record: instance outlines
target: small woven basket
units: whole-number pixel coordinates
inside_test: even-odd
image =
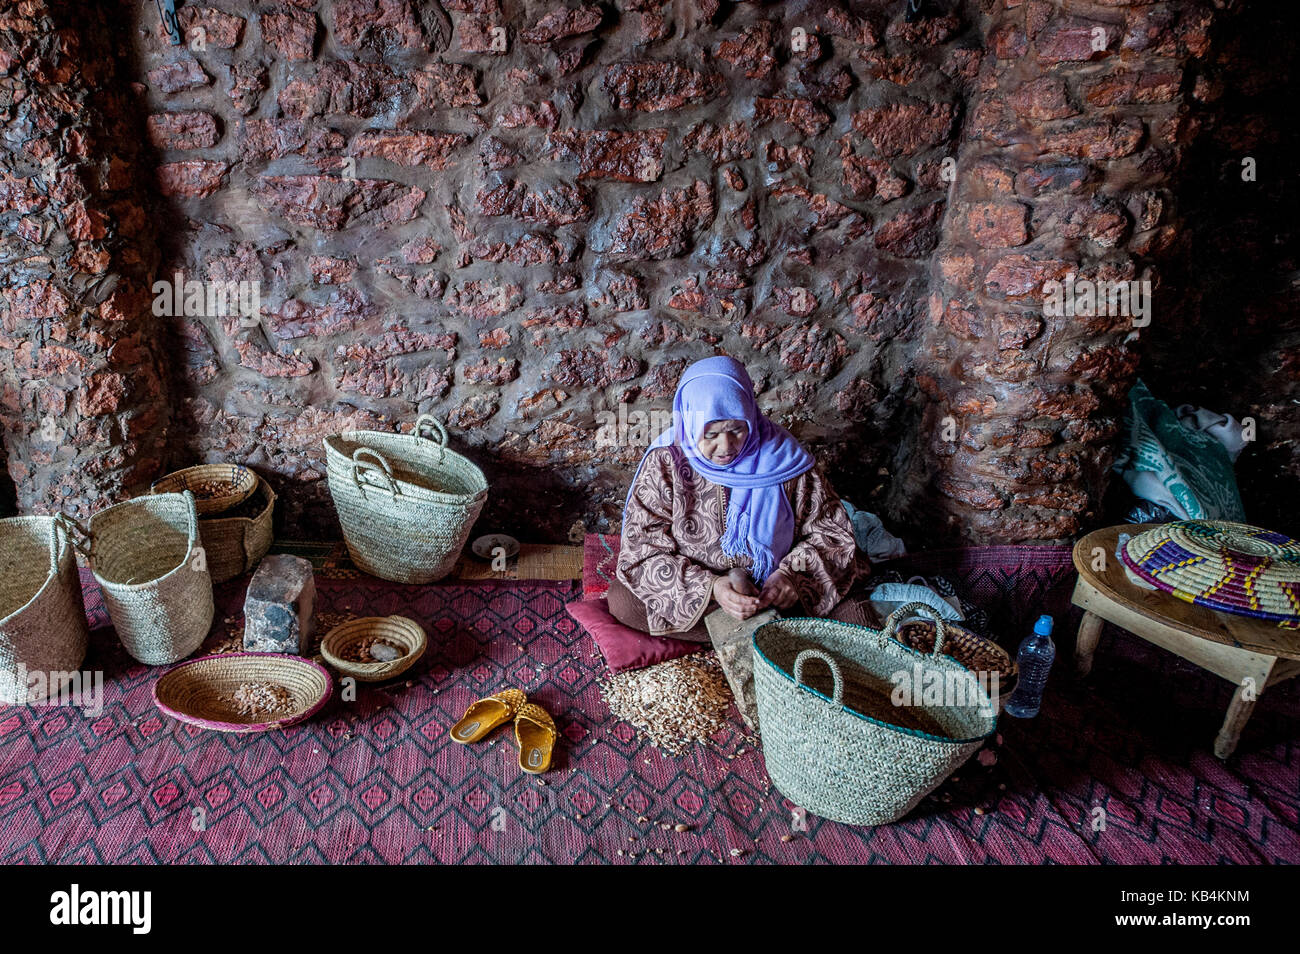
[[[214,615],[212,584],[204,550],[200,547],[194,496],[189,491],[141,496],[102,510],[92,516],[88,532],[90,562],[118,636],[129,654],[146,665],[172,664],[195,651],[206,637]]]
[[[223,512],[241,504],[257,490],[259,477],[247,467],[229,463],[199,465],[174,472],[159,479],[151,485],[151,493],[179,493],[187,490],[195,495],[197,514],[205,515]]]
[[[328,663],[340,672],[366,682],[378,682],[398,676],[411,667],[423,654],[427,646],[427,638],[424,630],[416,621],[395,615],[387,617],[373,617],[351,620],[336,627],[327,634],[321,644],[321,653]],[[394,660],[382,662],[364,663],[346,659],[349,648],[368,638],[377,639],[394,645],[404,650],[404,655]]]
[[[154,700],[159,709],[180,721],[221,732],[250,733],[281,729],[310,718],[328,701],[333,683],[326,669],[314,662],[296,656],[258,653],[231,653],[198,658],[177,665],[159,678],[154,688]],[[259,683],[283,687],[292,699],[288,710],[271,714],[241,714],[232,696],[243,685]]]
[[[480,469],[466,458],[448,449],[445,428],[429,414],[420,416],[411,435],[372,431],[349,431],[324,439],[329,487],[352,561],[364,572],[390,581],[419,584],[437,581],[452,571],[487,497],[487,483]],[[436,437],[423,436],[427,426]]]
[[[7,704],[42,703],[68,683],[84,661],[88,642],[87,622],[71,534],[61,516],[26,516],[0,519],[0,701]],[[26,677],[34,672],[43,675],[33,686]]]
[[[1016,660],[1000,645],[950,621],[946,621],[943,654],[954,659],[968,670],[977,673],[997,673],[1001,691],[1004,695],[1017,677],[1018,667]],[[898,625],[895,638],[911,648],[927,655],[933,651],[937,628],[933,622],[914,620]]]
[[[945,623],[924,603],[901,606],[880,630],[824,619],[781,619],[760,626],[753,635],[756,696],[766,767],[775,787],[794,803],[815,814],[852,825],[880,825],[900,819],[971,756],[996,729],[996,706],[966,668],[943,654]],[[922,654],[892,637],[902,618],[917,613],[934,616],[938,632],[934,653]],[[927,688],[935,678],[956,691],[939,705],[928,700]],[[895,704],[892,697],[903,682],[916,687],[909,704]],[[821,675],[805,678],[805,668],[814,660],[829,670],[830,680]]]
[[[238,516],[232,511],[200,519],[199,526],[201,541],[214,584],[224,582],[252,570],[268,552],[272,543],[274,508],[277,498],[269,484],[258,475],[258,489],[238,510],[248,509],[252,513]]]

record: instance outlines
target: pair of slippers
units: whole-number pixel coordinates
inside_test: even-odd
[[[465,744],[480,741],[498,727],[512,720],[519,749],[519,766],[525,773],[540,774],[549,769],[557,734],[556,725],[549,713],[536,704],[527,702],[525,693],[518,689],[508,688],[471,704],[461,718],[449,731],[454,742]]]

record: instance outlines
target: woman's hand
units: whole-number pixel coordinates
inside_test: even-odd
[[[719,605],[731,615],[739,619],[747,619],[755,614],[760,608],[760,597],[746,595],[738,590],[732,580],[725,575],[717,578],[713,586],[712,595]]]
[[[791,576],[783,569],[778,569],[769,575],[764,584],[759,601],[759,608],[770,606],[775,606],[781,609],[787,609],[795,604],[799,598],[798,591]]]

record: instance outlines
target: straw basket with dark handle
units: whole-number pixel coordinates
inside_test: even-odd
[[[68,518],[88,541],[88,558],[118,636],[129,655],[150,666],[174,663],[195,651],[208,633],[214,613],[212,583],[205,553],[199,543],[198,517],[192,492],[145,495],[94,513],[88,529]]]
[[[43,703],[70,682],[85,659],[88,638],[87,623],[71,533],[62,515],[13,517],[0,520],[0,700],[6,704]],[[39,674],[42,678],[31,680],[30,675]]]
[[[899,820],[976,751],[996,728],[996,707],[968,670],[942,652],[945,631],[941,617],[923,603],[901,606],[880,630],[831,620],[802,618],[775,620],[754,632],[755,688],[767,771],[778,790],[797,805],[819,816],[854,825],[877,825]],[[901,643],[892,636],[901,619],[917,613],[934,616],[938,630],[934,652],[925,655]],[[827,696],[824,676],[814,682],[809,662],[818,661],[829,671],[831,685]],[[943,704],[928,703],[926,690],[936,678],[944,689]],[[905,685],[915,687],[910,699],[899,698],[896,690]]]
[[[411,435],[374,431],[348,431],[325,439],[329,486],[352,561],[363,571],[382,578],[402,583],[428,583],[442,578],[452,571],[487,497],[487,483],[480,469],[469,460],[448,448],[445,428],[431,415],[420,416]]]

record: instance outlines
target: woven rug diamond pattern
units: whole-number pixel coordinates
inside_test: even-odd
[[[854,829],[800,813],[768,785],[760,754],[741,735],[736,717],[711,742],[676,760],[664,756],[610,716],[599,694],[600,663],[589,637],[565,613],[564,602],[580,597],[575,583],[482,583],[412,587],[318,573],[319,611],[337,616],[401,613],[420,619],[430,635],[430,650],[402,682],[360,688],[355,703],[334,698],[313,721],[279,733],[242,737],[203,732],[158,714],[150,693],[159,672],[126,658],[108,628],[95,631],[86,668],[106,671],[103,712],[92,716],[74,708],[0,708],[0,859],[8,863],[757,863],[1300,862],[1300,761],[1293,687],[1264,694],[1233,761],[1223,766],[1207,752],[1231,687],[1127,636],[1107,631],[1088,685],[1055,676],[1043,714],[1034,721],[1004,720],[1001,742],[973,761],[902,823],[878,829]],[[502,729],[491,744],[457,746],[445,733],[471,700],[506,685],[520,686],[556,716],[564,737],[545,785],[518,770],[513,737]],[[944,572],[1004,618],[1026,619],[1069,586],[1068,554],[1039,552],[951,558],[917,572]],[[218,587],[218,626],[210,645],[236,627],[246,581]],[[664,830],[658,823],[686,823],[691,831]]]

